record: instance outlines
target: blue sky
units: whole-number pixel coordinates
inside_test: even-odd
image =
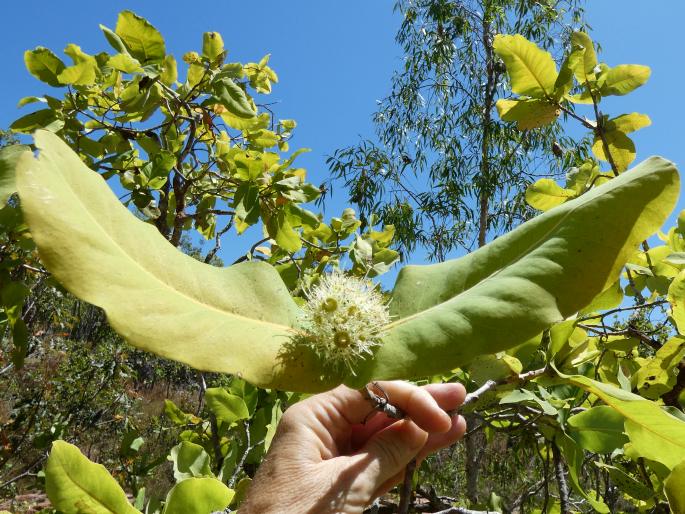
[[[73,0],[64,2],[26,0],[22,2],[4,2],[0,19],[0,35],[3,77],[0,99],[0,127],[6,127],[22,113],[30,112],[31,105],[19,112],[16,101],[23,96],[50,93],[50,88],[29,75],[23,65],[23,51],[42,44],[59,53],[69,42],[77,43],[88,53],[110,50],[98,27],[99,22],[113,28],[119,10],[130,9],[149,19],[165,35],[168,51],[179,57],[188,50],[200,50],[202,33],[210,30],[222,33],[230,59],[247,62],[256,60],[271,52],[271,66],[279,73],[280,83],[275,85],[271,100],[279,103],[273,107],[278,118],[295,118],[299,123],[291,147],[310,147],[314,152],[300,157],[298,163],[308,169],[310,181],[318,184],[327,178],[325,158],[337,148],[355,143],[362,136],[373,136],[373,129],[370,119],[378,100],[389,92],[391,72],[401,65],[401,54],[393,39],[400,20],[392,11],[393,0],[350,0],[339,2],[315,0],[239,2],[233,0],[205,1],[196,8],[192,3],[174,0],[100,1]],[[593,28],[592,36],[602,44],[601,59],[612,65],[627,63],[647,64],[652,67],[652,77],[647,85],[628,96],[607,99],[604,112],[614,115],[635,111],[649,114],[654,125],[635,134],[639,160],[653,154],[660,154],[680,164],[685,163],[685,143],[683,139],[681,86],[685,81],[680,33],[685,15],[685,1],[596,0],[588,3],[588,19]],[[339,189],[326,211],[327,217],[337,215],[345,204],[344,193]]]

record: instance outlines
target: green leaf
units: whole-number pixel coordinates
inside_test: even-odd
[[[523,403],[527,402],[537,404],[546,415],[555,416],[558,414],[558,410],[547,401],[542,399],[531,391],[524,389],[517,389],[506,394],[500,399],[500,405]]]
[[[97,66],[95,62],[84,61],[64,69],[58,76],[59,81],[63,84],[68,84],[78,86],[84,86],[93,84],[96,80],[96,72]]]
[[[213,90],[219,102],[227,109],[229,113],[240,118],[254,118],[256,114],[246,95],[245,91],[229,78],[224,78],[213,83]]]
[[[583,59],[575,62],[574,73],[576,78],[581,84],[585,84],[593,73],[594,70],[598,63],[593,43],[590,37],[585,32],[574,32],[571,36],[571,42],[574,47],[579,47],[583,49]]]
[[[596,466],[607,471],[613,483],[618,486],[619,490],[623,493],[640,500],[647,501],[655,497],[655,492],[649,487],[648,487],[631,476],[621,469],[615,466],[608,465],[598,461],[594,461],[595,466]]]
[[[499,99],[496,104],[499,115],[502,120],[510,122],[516,122],[518,130],[524,130],[536,128],[549,124],[555,121],[561,112],[556,106],[545,100],[534,99],[530,100],[519,100]]]
[[[664,491],[668,500],[670,509],[672,513],[676,514],[685,512],[685,460],[674,467],[670,474],[666,479],[664,483]]]
[[[617,130],[614,130],[605,132],[605,138],[609,153],[617,167],[619,172],[625,171],[634,160],[636,156],[636,151],[634,143],[625,133]],[[609,158],[602,140],[599,135],[596,135],[593,143],[592,150],[594,154],[598,159],[609,162]]]
[[[572,416],[567,421],[569,427],[568,434],[583,448],[594,453],[610,453],[616,449],[621,448],[628,440],[624,433],[624,421],[623,416],[610,407],[601,405]]]
[[[202,446],[188,441],[183,441],[171,449],[168,459],[173,462],[174,473],[174,477],[177,482],[194,477],[212,477],[214,476],[211,470],[211,464],[209,456]]]
[[[110,324],[134,346],[190,365],[198,369],[235,374],[256,385],[290,390],[311,391],[325,390],[340,382],[340,377],[327,376],[321,381],[321,365],[313,354],[303,348],[285,352],[283,347],[294,335],[300,312],[277,273],[270,265],[262,262],[248,262],[222,269],[201,263],[177,250],[151,225],[137,219],[123,206],[98,174],[88,169],[66,144],[50,132],[39,131],[34,138],[41,155],[36,161],[30,153],[23,155],[18,164],[17,185],[26,219],[45,265],[66,288],[79,297],[106,310]]]
[[[655,400],[659,399],[662,395],[671,390],[676,383],[678,364],[685,355],[685,337],[677,336],[669,339],[656,353],[653,357],[649,358],[646,364],[641,366],[633,376],[632,381],[633,385],[643,397]]]
[[[43,109],[24,116],[13,122],[10,126],[11,129],[17,132],[26,133],[31,133],[39,129],[45,129],[55,132],[60,130],[64,125],[64,121],[58,118],[55,112],[51,109]]]
[[[623,416],[624,420],[624,429],[631,442],[634,451],[639,455],[647,459],[661,463],[671,470],[685,459],[685,423],[668,413],[655,403],[635,394],[625,391],[612,385],[606,384],[578,375],[560,375],[568,382],[597,396],[606,404]]]
[[[585,50],[582,48],[576,48],[567,55],[560,69],[559,74],[555,82],[554,89],[554,98],[558,101],[569,93],[573,86],[574,70],[583,62]]]
[[[102,30],[105,37],[110,44],[117,52],[122,53],[128,53],[126,46],[120,37],[113,31],[100,23],[99,28]]]
[[[216,417],[218,421],[224,422],[230,425],[234,422],[242,419],[246,419],[250,417],[245,401],[240,397],[229,393],[223,388],[208,388],[205,394],[205,398],[207,406]]]
[[[93,463],[83,456],[77,447],[63,441],[54,441],[45,469],[46,492],[53,506],[65,514],[132,514],[141,513],[129,503],[124,492],[115,480],[102,465]]]
[[[537,98],[544,98],[549,96],[553,93],[557,76],[556,66],[550,53],[541,49],[534,43],[519,35],[503,35],[499,34],[495,36],[493,46],[494,50],[505,63],[511,82],[512,91],[517,94]]]
[[[120,53],[108,58],[107,65],[117,70],[121,71],[125,73],[134,73],[143,71],[139,61],[127,53]]]
[[[543,178],[528,186],[525,195],[526,202],[532,207],[539,210],[546,211],[561,204],[579,195],[574,190],[562,188],[552,179]]]
[[[605,127],[607,131],[620,131],[626,133],[630,133],[651,125],[651,120],[648,115],[637,113],[631,113],[629,114],[625,114],[612,119],[608,120]]]
[[[150,63],[157,63],[162,61],[166,54],[165,43],[163,37],[156,28],[143,18],[130,11],[126,10],[119,14],[115,31],[116,34],[121,40],[130,54],[144,65]]]
[[[178,77],[177,63],[173,55],[170,54],[165,57],[164,62],[163,70],[160,75],[160,79],[162,83],[168,86],[171,86],[177,81]]]
[[[29,147],[25,145],[11,145],[0,149],[0,208],[5,206],[10,196],[16,192],[15,175],[15,169],[19,158],[24,152],[29,151]]]
[[[557,444],[563,455],[568,468],[570,481],[572,488],[587,500],[595,511],[600,513],[605,514],[610,512],[608,506],[602,501],[595,498],[593,492],[589,493],[584,490],[581,484],[579,477],[582,467],[584,458],[584,454],[572,438],[563,433],[558,433],[555,438],[555,444]]]
[[[203,47],[202,52],[203,56],[210,60],[211,62],[216,61],[219,57],[223,57],[224,53],[224,43],[221,35],[217,32],[205,32],[203,35]]]
[[[29,72],[38,79],[54,87],[58,87],[62,85],[58,78],[59,74],[65,69],[65,64],[50,50],[44,47],[37,47],[33,50],[27,50],[24,54],[24,62]]]
[[[175,485],[168,494],[162,514],[206,514],[217,511],[223,511],[230,503],[235,493],[220,481],[214,478],[190,478]]]
[[[358,373],[358,380],[349,379],[351,385],[365,384],[370,377],[381,379],[404,378],[432,375],[459,367],[481,354],[494,353],[520,344],[557,322],[577,312],[619,278],[623,265],[632,255],[637,245],[661,226],[675,204],[679,188],[679,180],[674,164],[659,158],[651,158],[630,171],[568,202],[537,217],[476,251],[457,260],[425,266],[405,266],[399,274],[389,306],[394,320],[383,329],[384,343]]]
[[[638,65],[619,65],[608,70],[604,76],[600,92],[602,96],[616,95],[621,96],[629,93],[647,82],[651,74],[651,70],[648,66]]]
[[[288,252],[297,252],[303,246],[298,232],[294,229],[285,212],[279,211],[277,214],[269,218],[266,225],[269,236],[272,237],[281,248]]]
[[[667,298],[671,307],[671,313],[680,333],[685,333],[685,270],[681,270],[673,280],[669,286]]]

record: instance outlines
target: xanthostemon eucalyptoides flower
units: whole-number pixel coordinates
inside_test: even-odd
[[[301,323],[305,333],[301,342],[310,346],[321,359],[325,366],[335,371],[342,371],[345,367],[354,374],[356,365],[377,346],[381,344],[380,331],[390,320],[387,303],[381,294],[370,280],[347,276],[340,272],[335,272],[321,278],[318,284],[307,292],[307,301],[303,309]]]

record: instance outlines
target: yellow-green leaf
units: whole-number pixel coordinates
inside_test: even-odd
[[[592,147],[593,154],[599,159],[608,162],[610,161],[605,148],[605,142],[609,153],[619,172],[625,172],[636,157],[636,151],[634,142],[624,132],[617,130],[609,130],[604,133],[604,142],[600,136],[596,135]]]
[[[667,412],[654,402],[647,400],[640,396],[620,389],[612,385],[602,383],[583,376],[577,375],[568,376],[561,375],[569,382],[593,394],[624,417],[624,423],[625,431],[631,442],[633,450],[642,457],[659,462],[672,469],[685,459],[685,423]]]
[[[84,86],[93,84],[96,80],[96,73],[97,65],[95,62],[87,61],[82,61],[82,62],[66,68],[59,74],[58,79],[62,84],[68,84],[78,86]]]
[[[648,80],[651,74],[651,69],[647,66],[631,64],[633,65],[619,65],[609,69],[603,78],[603,82],[600,91],[603,96],[614,95],[622,96],[645,84]]]
[[[202,52],[203,56],[213,62],[224,55],[224,43],[221,35],[217,32],[205,32],[203,35],[203,47]]]
[[[551,123],[556,120],[560,113],[559,109],[548,101],[535,99],[529,100],[517,100],[501,99],[497,101],[496,105],[500,118],[505,121],[516,122],[518,130],[525,130],[540,127]]]
[[[623,114],[607,121],[605,127],[607,131],[620,131],[626,133],[630,133],[651,125],[651,120],[648,115],[637,113]]]
[[[91,462],[81,453],[77,447],[63,441],[54,441],[45,469],[46,492],[53,506],[65,514],[141,514],[128,501],[125,493],[114,479],[102,465]]]
[[[116,35],[121,39],[130,54],[142,64],[160,62],[164,59],[166,52],[164,40],[160,32],[145,19],[126,9],[119,14],[115,31]]]
[[[38,79],[52,86],[59,87],[61,84],[58,78],[59,74],[65,69],[65,64],[50,50],[44,47],[39,46],[32,50],[27,50],[24,54],[24,62],[29,72]]]
[[[554,180],[545,178],[537,181],[527,187],[525,195],[526,202],[532,207],[539,210],[546,211],[576,197],[577,193],[573,190],[560,187]]]
[[[664,483],[664,491],[668,500],[670,509],[673,514],[680,514],[685,513],[685,460],[674,467],[670,474],[666,479]]]
[[[198,369],[235,374],[256,385],[291,390],[311,391],[326,390],[342,380],[339,376],[321,380],[322,369],[314,354],[301,349],[287,354],[282,348],[294,335],[300,312],[274,268],[264,262],[250,262],[224,268],[206,265],[179,252],[151,225],[137,219],[123,206],[98,174],[88,169],[74,152],[55,135],[40,130],[34,137],[41,156],[37,159],[27,152],[17,164],[17,185],[24,213],[44,264],[64,286],[81,298],[104,309],[112,326],[134,346],[190,365]]]
[[[541,49],[534,43],[519,35],[507,35],[497,34],[494,40],[493,47],[498,56],[504,61],[511,81],[512,91],[520,95],[543,98],[551,95],[554,90],[557,74],[556,66],[550,53]]]
[[[130,55],[126,53],[119,53],[109,58],[107,65],[117,70],[121,71],[125,73],[129,73],[142,72],[142,68],[138,60],[134,58]]]
[[[685,270],[681,270],[673,280],[669,286],[667,298],[671,306],[671,314],[677,325],[679,333],[685,334]]]
[[[571,42],[573,46],[583,48],[583,59],[575,62],[574,73],[579,83],[584,84],[590,79],[597,64],[597,59],[593,43],[591,39],[586,33],[577,31],[571,34]]]
[[[370,360],[348,382],[352,385],[364,384],[371,377],[381,379],[406,378],[432,375],[464,365],[478,355],[493,353],[518,345],[581,309],[602,291],[619,279],[623,266],[641,242],[659,228],[674,206],[679,190],[677,171],[671,163],[659,158],[651,158],[624,174],[527,222],[476,251],[456,260],[425,266],[406,266],[399,273],[390,304],[393,321],[382,330],[384,342]]]
[[[162,514],[206,514],[218,511],[223,511],[230,503],[235,493],[218,479],[207,477],[201,478],[189,478],[176,484],[168,494]]]
[[[644,397],[655,400],[659,398],[665,393],[671,390],[675,384],[677,376],[677,366],[680,361],[685,355],[685,337],[677,336],[669,339],[656,353],[653,357],[647,359],[646,364],[641,366],[633,376],[631,380],[634,386],[640,393]]]
[[[20,156],[25,152],[29,151],[29,147],[25,145],[11,145],[0,149],[0,208],[5,206],[10,196],[16,192],[15,173],[15,169]]]

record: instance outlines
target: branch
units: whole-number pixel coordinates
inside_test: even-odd
[[[552,443],[552,447],[555,469],[555,473],[557,481],[560,500],[560,510],[561,514],[570,514],[569,501],[569,491],[564,472],[565,472],[559,449],[555,443]]]

